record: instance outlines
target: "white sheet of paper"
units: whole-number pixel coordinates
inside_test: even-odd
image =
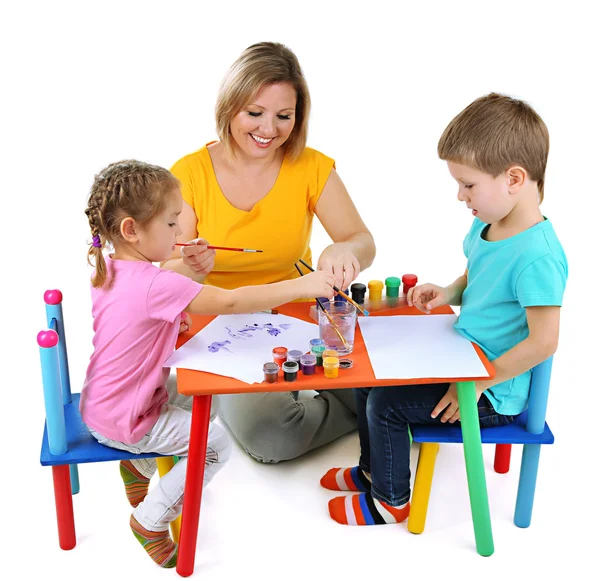
[[[457,319],[456,315],[434,315],[424,316],[399,315],[392,316],[360,317],[358,320],[376,379],[392,379],[472,377],[488,376],[487,372],[472,344],[453,329],[453,325]]]
[[[239,315],[222,315],[217,317],[180,348],[174,351],[165,364],[166,367],[193,369],[236,378],[247,383],[262,382],[264,378],[262,367],[263,363],[273,361],[272,349],[277,346],[286,346],[289,350],[296,349],[306,352],[310,350],[310,340],[319,336],[318,325],[280,314],[275,315],[260,313]]]

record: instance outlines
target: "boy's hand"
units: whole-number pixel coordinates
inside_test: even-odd
[[[181,317],[181,319],[179,329],[179,334],[183,333],[187,331],[191,328],[192,323],[190,315],[185,312],[182,312]]]
[[[335,278],[332,272],[329,272],[317,270],[296,279],[299,290],[299,297],[326,297],[329,299],[333,298],[334,292],[333,287]]]
[[[416,286],[410,289],[407,295],[407,302],[409,306],[414,306],[422,312],[428,315],[435,308],[449,303],[450,296],[447,288],[429,283],[425,284]]]
[[[195,273],[201,275],[206,275],[211,272],[214,267],[215,256],[216,252],[214,249],[207,249],[208,243],[205,239],[200,238],[186,242],[193,245],[179,247],[184,264],[190,268]]]
[[[460,413],[458,401],[457,388],[456,383],[451,383],[445,395],[443,396],[434,409],[431,414],[431,418],[436,418],[440,413],[444,412],[440,420],[443,423],[453,423],[460,419]],[[478,401],[485,389],[484,385],[479,382],[475,382],[476,390],[476,400]]]

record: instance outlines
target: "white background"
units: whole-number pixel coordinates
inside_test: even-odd
[[[515,449],[512,472],[503,477],[491,471],[492,448],[484,450],[497,553],[487,560],[475,554],[461,448],[446,447],[440,452],[427,530],[418,538],[403,526],[345,528],[328,519],[326,503],[333,494],[319,488],[318,480],[327,467],[354,463],[359,449],[355,434],[296,461],[274,466],[256,464],[236,448],[231,462],[205,493],[195,574],[204,580],[240,578],[280,579],[477,577],[491,579],[577,573],[596,565],[591,537],[597,538],[597,483],[588,473],[597,456],[592,430],[597,422],[597,310],[592,280],[597,277],[598,145],[598,29],[589,4],[581,2],[309,2],[3,2],[0,15],[1,99],[2,280],[3,408],[3,490],[4,570],[14,578],[40,578],[53,572],[65,579],[175,578],[175,572],[159,570],[143,553],[128,528],[129,512],[115,463],[80,468],[82,492],[74,498],[78,547],[65,553],[57,545],[50,470],[38,466],[43,412],[36,333],[46,326],[42,293],[50,287],[63,290],[73,389],[79,391],[91,349],[92,335],[86,254],[90,235],[84,209],[94,174],[110,162],[132,157],[166,166],[215,138],[213,109],[220,78],[242,50],[256,41],[283,41],[298,54],[314,100],[308,144],[335,158],[338,171],[376,240],[378,251],[374,265],[358,279],[362,281],[413,272],[423,281],[449,283],[465,269],[461,243],[472,217],[456,199],[456,187],[436,153],[438,138],[451,118],[474,99],[493,90],[527,99],[546,121],[552,138],[543,211],[552,221],[569,258],[570,271],[548,413],[557,444],[543,450],[532,526],[524,531],[511,524],[520,455]],[[318,225],[312,243],[316,255],[329,242]]]

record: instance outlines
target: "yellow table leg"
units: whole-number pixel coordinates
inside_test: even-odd
[[[426,519],[435,464],[436,456],[439,449],[439,443],[430,443],[422,442],[420,448],[418,462],[411,502],[411,507],[408,523],[408,530],[415,534],[421,534],[424,530]]]
[[[160,457],[156,459],[159,475],[161,477],[171,470],[174,465],[174,461],[173,457]],[[181,526],[181,514],[176,520],[171,522],[171,534],[174,542],[179,543],[180,530]]]

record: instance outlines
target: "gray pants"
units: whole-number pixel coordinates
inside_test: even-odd
[[[280,392],[220,395],[220,416],[245,451],[256,460],[265,463],[274,463],[295,458],[309,451],[328,443],[357,428],[356,409],[353,389],[340,389],[321,392],[313,398],[297,401],[292,392]]]

